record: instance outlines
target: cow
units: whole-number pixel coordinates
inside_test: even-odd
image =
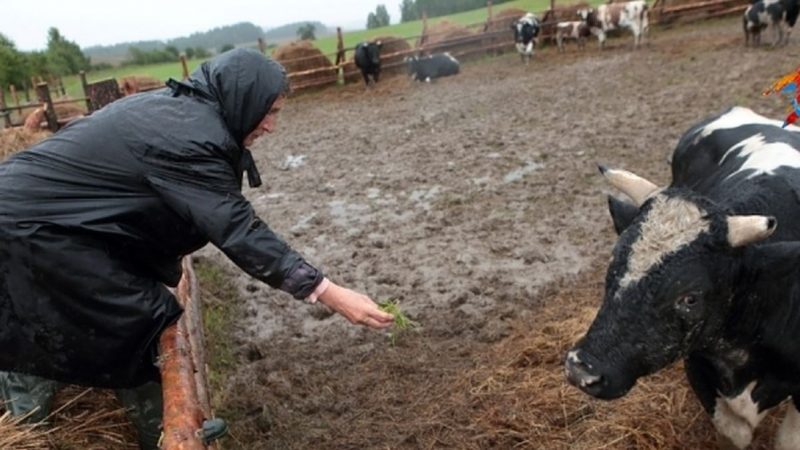
[[[682,358],[689,383],[716,428],[722,445],[742,449],[750,444],[755,429],[768,410],[791,396],[792,403],[776,436],[778,450],[800,449],[800,228],[800,129],[759,115],[746,108],[735,107],[692,126],[679,140],[671,160],[672,181],[665,189],[625,170],[600,167],[605,178],[633,202],[609,196],[609,208],[618,236],[607,271],[603,301],[588,331],[565,356],[565,370],[568,381],[593,397],[611,400],[625,395],[639,378],[656,372]]]
[[[788,44],[789,37],[800,12],[800,0],[757,0],[747,7],[743,15],[743,26],[745,37],[745,46],[750,45],[751,41],[753,46],[760,46],[760,36],[762,31],[768,27],[772,28],[774,36],[772,46]]]
[[[354,58],[355,64],[360,70],[363,77],[364,81],[367,86],[378,82],[381,68],[380,53],[382,46],[382,41],[374,42],[362,42],[356,45]]]
[[[648,7],[644,0],[635,0],[626,2],[602,4],[595,8],[582,8],[577,11],[578,16],[589,28],[592,34],[597,36],[601,48],[605,48],[606,34],[610,31],[625,28],[629,28],[634,36],[634,50],[644,41],[649,30]]]
[[[458,61],[448,53],[446,52],[421,57],[415,56],[406,57],[405,60],[408,74],[412,80],[429,82],[436,78],[454,75],[459,73],[460,69],[460,65]]]
[[[538,36],[541,29],[541,25],[539,20],[533,13],[527,13],[519,19],[511,24],[511,28],[514,34],[514,39],[516,47],[522,61],[528,64],[533,56],[533,50],[537,43]]]
[[[559,51],[561,52],[565,51],[564,46],[564,39],[576,40],[579,48],[584,49],[586,39],[590,34],[590,28],[582,21],[563,21],[556,24],[556,39]]]

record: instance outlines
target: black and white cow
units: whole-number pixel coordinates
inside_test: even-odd
[[[609,207],[619,236],[608,268],[603,302],[587,333],[566,355],[565,368],[568,380],[593,397],[612,399],[625,395],[639,379],[683,358],[688,380],[726,445],[741,449],[749,445],[756,427],[769,409],[791,396],[793,402],[776,437],[778,450],[800,449],[800,234],[800,128],[781,129],[781,121],[770,120],[738,106],[698,124],[683,134],[672,156],[672,183],[664,189],[627,171],[600,168],[610,183],[631,198],[633,203],[609,197]]]
[[[645,0],[634,0],[626,2],[601,4],[596,8],[582,8],[577,11],[578,16],[590,29],[591,33],[597,36],[601,48],[605,47],[606,34],[610,31],[628,27],[634,36],[634,50],[643,42],[649,30],[648,7]]]
[[[556,40],[559,51],[561,52],[565,51],[564,46],[564,40],[575,40],[579,48],[584,49],[586,38],[591,34],[588,25],[582,21],[563,21],[556,24]]]
[[[436,78],[454,75],[459,73],[460,69],[460,65],[458,61],[448,53],[446,52],[421,57],[415,56],[406,57],[405,60],[408,73],[412,80],[429,82]]]
[[[529,63],[533,55],[534,48],[537,42],[537,38],[541,29],[541,25],[539,20],[533,13],[528,13],[510,25],[514,33],[514,39],[517,50],[523,62]]]
[[[356,66],[360,69],[366,85],[377,83],[380,75],[381,66],[380,53],[382,46],[381,40],[374,42],[362,42],[356,45],[354,58]]]
[[[745,46],[749,45],[752,41],[753,46],[760,45],[760,33],[768,27],[772,28],[774,37],[772,45],[788,44],[789,37],[800,12],[800,0],[757,0],[748,6],[743,15],[743,25],[745,36]]]

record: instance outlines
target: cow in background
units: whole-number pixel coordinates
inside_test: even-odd
[[[746,108],[736,107],[701,121],[684,133],[675,148],[671,162],[672,182],[663,188],[630,172],[602,167],[601,171],[610,184],[620,190],[630,201],[609,197],[609,207],[618,236],[606,274],[604,299],[589,330],[566,355],[565,368],[568,380],[591,396],[608,400],[624,396],[641,377],[656,373],[682,358],[688,381],[719,434],[722,448],[745,449],[751,442],[754,431],[770,409],[789,399],[788,409],[775,439],[776,450],[800,449],[800,221],[800,133],[797,127],[782,128],[782,121],[767,119]]]
[[[647,3],[643,0],[627,1],[629,2],[603,4],[595,8],[582,8],[577,11],[578,16],[589,28],[592,34],[597,36],[601,48],[605,47],[606,35],[609,31],[625,28],[629,28],[634,36],[634,50],[644,41],[649,28],[648,9]]]
[[[760,36],[762,31],[768,27],[773,29],[774,38],[772,43],[773,47],[781,44],[784,45],[788,44],[790,34],[797,20],[800,9],[800,0],[757,0],[748,6],[743,15],[743,25],[745,36],[745,46],[750,45],[751,41],[754,46],[760,45]]]
[[[429,82],[436,78],[458,74],[460,70],[460,63],[453,57],[449,53],[445,52],[422,57],[412,56],[405,58],[408,73],[412,80]]]
[[[577,44],[580,49],[584,48],[586,39],[591,33],[589,27],[582,21],[563,21],[556,24],[556,40],[559,51],[561,52],[565,51],[564,46],[564,39],[576,40]]]
[[[539,20],[533,13],[528,13],[510,25],[514,33],[514,39],[517,50],[523,62],[529,63],[532,57],[534,48],[537,42],[537,38],[541,29],[541,25]]]
[[[360,42],[355,48],[355,57],[354,55],[355,64],[360,70],[366,85],[368,86],[378,82],[381,68],[380,53],[382,46],[381,40],[374,42]]]

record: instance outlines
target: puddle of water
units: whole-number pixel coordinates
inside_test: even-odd
[[[521,180],[523,178],[528,174],[537,170],[543,167],[544,165],[533,162],[529,162],[524,166],[514,170],[505,175],[504,179],[503,179],[505,183],[510,183]]]
[[[287,155],[286,159],[283,162],[280,167],[283,170],[288,170],[297,168],[305,164],[305,161],[308,155]]]

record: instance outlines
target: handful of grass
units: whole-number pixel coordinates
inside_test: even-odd
[[[379,309],[394,316],[394,322],[393,329],[388,334],[392,345],[395,345],[399,335],[403,333],[411,330],[417,327],[418,323],[409,318],[400,310],[398,301],[389,299],[378,303]]]

